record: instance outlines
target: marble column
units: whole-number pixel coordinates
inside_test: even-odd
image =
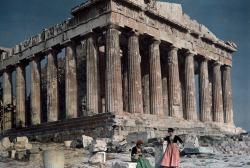
[[[18,64],[16,68],[16,126],[20,126],[24,127],[26,124],[25,116],[26,108],[26,91],[25,72],[25,66],[21,64]]]
[[[128,73],[128,48],[123,47],[122,50],[122,66],[123,64],[122,68],[123,72],[122,71],[123,76],[122,80],[123,96],[123,107],[125,112],[129,112],[129,92]]]
[[[160,54],[159,47],[160,41],[154,41],[150,46],[149,52],[150,54],[150,108],[151,114],[162,115],[163,115],[163,108],[162,89],[162,82],[161,71],[160,58]]]
[[[87,99],[86,97],[87,105],[87,109],[88,113],[95,114],[99,114],[97,113],[101,112],[101,102],[100,93],[99,70],[99,64],[97,41],[96,42],[97,37],[93,34],[90,34],[87,40]]]
[[[177,54],[178,48],[171,46],[168,55],[168,70],[169,76],[168,74],[169,80],[169,110],[170,116],[180,118],[182,118],[183,115],[181,113],[182,110],[180,109],[181,107],[180,103],[181,103],[180,81],[179,76],[178,58]]]
[[[230,68],[229,66],[225,66],[223,69],[223,99],[224,115],[224,121],[225,123],[229,123],[233,124],[233,109],[232,100],[231,85],[230,72]]]
[[[185,103],[186,119],[189,120],[197,120],[197,114],[196,97],[195,85],[194,68],[194,54],[187,52],[185,55]]]
[[[139,52],[139,39],[138,34],[135,34],[135,33],[129,37],[128,46],[128,85],[129,83],[128,89],[129,87],[128,94],[128,99],[129,105],[128,105],[130,114],[131,113],[143,113],[143,107],[142,94],[141,75],[141,65],[140,67],[141,60]]]
[[[110,26],[107,31],[106,34],[106,78],[105,82],[106,82],[105,86],[105,90],[106,94],[105,93],[106,99],[106,111],[109,112],[118,112],[118,113],[123,111],[122,90],[122,81],[121,70],[120,49],[119,38],[119,34],[118,30],[114,27]]]
[[[3,105],[4,109],[8,104],[11,104],[11,106],[13,102],[12,87],[12,72],[9,70],[5,70],[3,73]],[[12,119],[13,115],[11,111],[4,111],[3,118],[4,122],[3,125],[3,129],[6,130],[11,129],[12,127]]]
[[[65,62],[66,66],[65,79],[65,83],[66,107],[66,117],[67,119],[72,118],[77,118],[78,109],[77,90],[77,68],[76,63],[77,65],[76,58],[76,47],[73,43],[69,43],[66,47],[65,52]]]
[[[221,73],[221,65],[219,63],[215,63],[213,66],[213,99],[213,121],[216,122],[224,122],[223,107],[222,90]]]
[[[36,125],[41,123],[41,70],[40,59],[38,58],[33,58],[30,63],[31,79],[31,85],[30,102],[30,106],[31,112],[30,110],[31,116],[31,123],[32,125]]]
[[[199,81],[199,102],[200,121],[204,122],[208,122],[212,121],[212,117],[209,97],[209,83],[208,66],[208,61],[207,59],[203,59],[200,64]]]
[[[53,50],[50,50],[47,56],[47,122],[59,121],[58,120],[59,107],[58,86],[58,70],[57,57],[58,51],[51,49]]]

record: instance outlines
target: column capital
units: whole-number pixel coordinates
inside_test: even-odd
[[[114,24],[110,24],[106,27],[109,29],[115,29],[119,30],[120,27],[118,25]]]
[[[231,68],[231,66],[227,65],[223,65],[223,69],[228,70],[232,69]]]
[[[170,48],[170,50],[178,51],[179,49],[179,48],[173,45],[172,45],[168,48]]]
[[[185,56],[187,57],[190,56],[194,57],[195,55],[195,53],[189,50],[185,52]]]
[[[136,30],[132,30],[129,32],[128,33],[129,36],[134,36],[139,37],[140,36],[140,32],[139,32]]]
[[[150,42],[150,44],[160,45],[159,44],[161,43],[161,39],[156,39],[158,38],[153,37]]]
[[[7,52],[5,50],[3,53],[2,51],[1,57],[1,61],[3,61],[7,56]]]
[[[63,50],[56,48],[46,48],[48,49],[44,50],[44,53],[47,55],[51,53],[53,54],[57,54],[61,52]]]
[[[220,68],[223,64],[220,62],[219,61],[215,61],[212,65],[213,67],[218,66],[220,66]]]

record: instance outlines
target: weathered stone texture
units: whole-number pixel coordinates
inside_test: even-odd
[[[50,51],[47,56],[47,122],[57,121],[58,119],[59,107],[58,82],[58,71],[57,56],[57,52],[55,51]]]
[[[99,59],[97,43],[96,38],[93,34],[89,36],[87,40],[87,109],[86,109],[88,114],[98,114],[101,110],[101,105],[100,90],[99,83],[100,85],[99,78]]]
[[[25,73],[25,66],[20,64],[16,67],[16,113],[17,111],[16,118],[16,125],[24,127],[26,124],[25,112],[26,110],[26,90]]]
[[[186,53],[185,62],[185,101],[186,119],[189,120],[197,120],[197,115],[196,98],[195,84],[194,71],[194,55],[190,53]]]
[[[199,79],[199,101],[200,117],[200,121],[204,122],[208,122],[212,121],[211,107],[209,101],[209,84],[208,67],[208,60],[204,59],[205,60],[202,60],[200,64]]]
[[[230,68],[231,67],[227,66],[225,68],[224,66],[223,73],[223,97],[224,117],[224,121],[225,123],[229,123],[233,124],[233,111],[232,100],[231,85],[230,72]]]
[[[222,90],[221,73],[221,65],[217,63],[215,63],[213,69],[213,116],[214,116],[213,120],[216,122],[224,122],[223,107]]]
[[[109,28],[106,33],[106,85],[105,83],[106,89],[105,88],[106,96],[106,111],[109,112],[123,112],[122,89],[121,65],[120,54],[119,55],[120,50],[119,39],[119,33],[117,29]]]
[[[77,116],[78,108],[77,91],[77,71],[76,64],[77,66],[76,59],[76,47],[74,44],[70,44],[66,47],[65,52],[65,59],[66,67],[65,78],[66,88],[65,92],[66,96],[66,118],[76,118]]]
[[[154,41],[150,46],[150,100],[151,114],[162,115],[163,115],[163,108],[162,89],[162,79],[161,75],[160,56],[159,47],[160,41]]]
[[[142,91],[141,82],[141,69],[140,65],[141,61],[141,58],[139,54],[139,40],[137,35],[131,35],[133,36],[129,37],[128,48],[128,99],[129,105],[128,103],[129,112],[132,113],[143,113]]]
[[[12,104],[13,100],[12,97],[13,99],[12,90],[12,72],[10,71],[4,71],[3,76],[3,105],[5,108],[8,104]],[[13,115],[11,111],[7,111],[6,113],[5,111],[3,118],[4,118],[3,123],[4,121],[3,126],[4,130],[11,129],[12,127],[12,119]]]

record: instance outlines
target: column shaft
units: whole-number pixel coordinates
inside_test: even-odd
[[[31,78],[31,88],[30,99],[31,119],[31,124],[33,125],[40,124],[41,122],[41,69],[40,60],[35,58],[35,59],[32,60],[30,64]]]
[[[138,36],[134,35],[133,34],[130,38],[129,36],[128,49],[128,72],[129,92],[128,91],[129,98],[129,112],[132,113],[143,113],[142,91],[141,80],[141,67],[140,65],[141,61],[139,53],[139,40]]]
[[[177,48],[172,46],[168,55],[168,70],[169,76],[168,74],[169,80],[169,110],[170,116],[180,118],[183,116],[180,111],[181,111],[180,107],[181,99],[180,87],[179,70],[178,63]]]
[[[129,112],[129,88],[128,84],[129,86],[128,77],[128,57],[127,48],[123,48],[122,51],[122,59],[123,57],[122,62],[123,67],[122,71],[123,70],[122,74],[123,74],[122,86],[123,90],[123,107],[125,112]]]
[[[163,115],[163,108],[162,89],[162,80],[161,75],[160,56],[159,46],[160,42],[159,41],[155,41],[154,43],[150,45],[150,50],[149,48],[150,54],[150,100],[151,114],[162,115]]]
[[[215,64],[213,68],[213,112],[214,118],[213,118],[215,122],[224,122],[223,109],[222,91],[221,75],[220,64]]]
[[[13,100],[12,89],[12,72],[7,70],[3,72],[3,107],[5,107],[9,104],[12,104]],[[4,130],[7,130],[12,128],[12,119],[13,115],[11,111],[4,111],[3,120],[4,120],[3,127]]]
[[[208,68],[208,64],[207,60],[202,60],[200,67],[199,80],[199,97],[200,105],[199,103],[200,115],[200,121],[204,122],[208,122],[212,121],[211,108],[209,104],[209,83]]]
[[[16,125],[24,127],[26,124],[25,116],[26,102],[26,90],[25,73],[25,66],[18,64],[16,68]]]
[[[66,93],[65,92],[66,98],[66,118],[76,118],[77,116],[78,109],[77,90],[78,89],[77,84],[77,77],[76,73],[77,69],[76,64],[76,46],[72,44],[70,44],[66,47],[65,52],[65,61],[66,59],[65,65],[66,63],[65,81]]]
[[[197,115],[196,98],[195,84],[194,69],[194,59],[193,57],[194,55],[190,53],[187,53],[185,59],[185,101],[186,119],[189,120],[197,120]]]
[[[96,43],[96,39],[94,35],[90,35],[87,40],[87,101],[87,109],[88,113],[97,114],[101,111],[101,101],[100,96],[99,77],[98,49]]]
[[[106,99],[106,111],[109,112],[121,112],[123,111],[122,92],[122,85],[121,68],[120,51],[119,38],[119,34],[118,30],[113,28],[109,28],[107,31],[106,36],[106,81],[105,87],[107,88],[105,89],[106,95],[105,93]]]
[[[59,121],[58,120],[59,105],[58,92],[58,71],[57,56],[57,52],[55,51],[50,51],[47,57],[47,122]]]
[[[230,68],[231,67],[227,66],[223,69],[223,101],[224,105],[223,103],[224,111],[224,122],[227,123],[232,123],[233,125],[233,109],[232,100],[231,85],[230,72]]]

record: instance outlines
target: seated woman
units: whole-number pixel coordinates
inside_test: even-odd
[[[169,128],[168,130],[169,136],[163,139],[162,140],[163,143],[165,139],[168,143],[168,145],[164,155],[163,159],[161,163],[161,166],[165,168],[166,167],[176,167],[178,168],[180,165],[180,159],[179,150],[177,146],[177,141],[181,142],[179,143],[183,143],[183,142],[180,137],[175,135],[174,133],[174,129],[173,128]]]
[[[142,145],[143,143],[140,139],[136,144],[136,146],[132,148],[131,159],[133,162],[137,162],[137,167],[135,168],[153,168],[147,159],[143,156],[142,151]]]

